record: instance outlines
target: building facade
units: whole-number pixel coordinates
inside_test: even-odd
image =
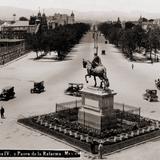
[[[72,11],[71,15],[56,13],[55,12],[54,16],[51,16],[47,17],[47,22],[50,29],[53,29],[58,26],[63,25],[70,24],[74,24],[75,22],[75,16],[73,12]]]
[[[29,21],[16,21],[13,23],[6,23],[2,24],[1,29],[1,38],[19,39],[23,39],[26,33],[31,33],[32,35],[35,31],[37,26],[35,25],[29,25]]]
[[[45,14],[46,13],[41,14],[40,10],[36,16],[30,16],[30,17],[29,21],[20,21],[4,22],[0,27],[0,38],[19,39],[24,39],[27,32],[28,33],[33,34],[38,32],[42,32],[48,29],[53,29],[57,27],[57,26],[69,24],[74,24],[75,22],[75,16],[73,12],[72,11],[71,15],[56,13],[52,16],[47,17]]]
[[[30,20],[28,21],[18,21],[6,22],[2,24],[0,28],[1,30],[0,38],[4,38],[17,39],[24,39],[27,32],[28,33],[32,34],[36,33],[41,30],[41,31],[43,30],[47,30],[48,28],[47,23],[47,19],[45,13],[41,14],[39,10],[37,16],[30,16]]]
[[[40,30],[47,30],[48,28],[47,22],[47,18],[45,14],[46,13],[41,14],[40,10],[37,15],[38,16],[30,16],[29,25],[37,25],[37,30],[34,32],[38,32],[38,28]]]

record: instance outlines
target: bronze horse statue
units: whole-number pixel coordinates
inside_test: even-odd
[[[97,86],[96,77],[100,77],[99,78],[101,81],[100,87],[106,89],[108,89],[109,85],[109,81],[107,77],[106,68],[102,65],[98,66],[95,68],[92,67],[92,63],[90,61],[86,60],[83,59],[83,68],[86,68],[87,70],[87,74],[85,75],[85,79],[88,84],[87,76],[88,77],[94,76],[92,77],[94,77],[95,85],[94,84],[95,88]]]

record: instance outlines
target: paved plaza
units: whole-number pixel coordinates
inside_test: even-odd
[[[5,119],[0,119],[0,149],[50,149],[54,150],[59,149],[67,149],[76,150],[76,148],[35,131],[27,128],[18,124],[17,123],[17,119],[25,117],[53,112],[55,111],[55,104],[58,103],[75,100],[80,98],[64,95],[64,91],[68,86],[68,82],[74,82],[83,83],[87,86],[85,79],[86,70],[83,69],[82,62],[83,58],[88,60],[92,60],[94,51],[94,46],[91,32],[88,32],[83,38],[79,44],[75,46],[71,52],[64,61],[57,61],[52,58],[56,55],[52,53],[39,60],[34,60],[36,53],[31,52],[17,61],[14,61],[0,67],[0,88],[10,85],[15,86],[16,98],[8,101],[1,101],[0,105],[4,105],[5,111]],[[160,120],[160,102],[150,102],[143,100],[142,94],[144,93],[146,89],[156,89],[154,80],[160,77],[160,63],[141,63],[131,62],[125,58],[116,47],[110,44],[104,44],[105,40],[102,34],[99,38],[99,54],[103,63],[107,69],[107,73],[110,83],[110,88],[114,90],[117,94],[115,97],[115,102],[123,103],[137,107],[141,107],[141,115],[152,119]],[[121,160],[125,159],[136,160],[156,160],[160,155],[159,148],[160,150],[160,143],[159,138],[155,140],[139,145],[108,156],[103,156],[109,160]],[[30,90],[33,86],[33,81],[42,81],[43,79],[46,91],[40,94],[30,94]],[[98,158],[82,151],[81,159],[96,159]],[[89,78],[89,85],[94,84],[93,78]],[[106,55],[101,55],[102,49],[106,49]],[[160,98],[160,91],[158,91],[158,95]],[[132,64],[134,64],[134,68],[132,70]]]

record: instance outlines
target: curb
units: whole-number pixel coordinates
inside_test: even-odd
[[[86,152],[88,156],[93,156],[94,157],[92,153],[91,155],[91,153],[84,150],[83,149],[73,145],[65,141],[59,139],[55,137],[40,131],[25,125],[21,123],[17,122],[18,124],[26,128],[41,134],[42,135],[46,136],[57,141],[67,145],[71,147],[77,149],[75,150],[81,151],[86,154]]]
[[[111,155],[115,153],[117,153],[127,149],[135,147],[139,145],[145,144],[145,143],[153,141],[151,140],[159,139],[160,137],[160,136],[156,136],[158,137],[151,138],[147,140],[141,142],[128,146],[121,149],[119,149],[115,151],[108,153],[102,155],[106,156]]]

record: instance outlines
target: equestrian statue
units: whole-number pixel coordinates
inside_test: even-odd
[[[97,86],[96,77],[99,77],[100,81],[101,79],[100,88],[103,88],[104,90],[108,90],[109,85],[109,81],[107,77],[107,75],[106,68],[102,65],[101,60],[97,53],[94,53],[94,57],[91,63],[89,60],[84,60],[83,58],[83,68],[86,68],[87,70],[87,74],[85,75],[85,79],[88,84],[87,76],[88,77],[94,76],[92,77],[94,77],[95,85],[94,83],[95,88]]]

